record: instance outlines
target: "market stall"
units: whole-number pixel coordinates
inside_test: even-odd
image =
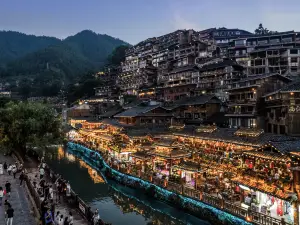
[[[201,169],[199,164],[192,161],[182,160],[179,164],[175,165],[172,166],[172,179],[176,180],[178,184],[181,180],[186,186],[197,189],[198,180],[198,177],[200,173]],[[170,179],[168,180],[172,181],[170,176]]]

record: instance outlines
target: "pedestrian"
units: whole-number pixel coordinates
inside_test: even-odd
[[[51,210],[49,209],[48,209],[45,214],[44,216],[45,224],[48,225],[54,225],[54,222]]]
[[[2,200],[4,196],[4,191],[2,187],[0,187],[0,206],[2,206]]]
[[[63,220],[63,215],[61,213],[59,220],[58,221],[58,225],[63,225],[64,219]]]
[[[9,205],[7,211],[7,225],[12,225],[13,222],[14,210],[11,205]]]
[[[49,197],[47,197],[51,200],[55,199],[54,198],[54,194],[52,185],[50,185],[49,188]]]
[[[12,167],[12,165],[10,164],[7,169],[8,174],[11,175]]]
[[[100,219],[100,216],[97,208],[93,216],[93,224],[96,225],[97,225]]]
[[[69,225],[73,225],[74,221],[73,222],[73,217],[72,212],[69,212]]]
[[[0,173],[2,176],[3,172],[3,166],[1,162],[0,164]]]
[[[49,197],[49,185],[47,182],[44,187],[44,193],[45,199],[48,199]]]
[[[17,169],[16,165],[13,165],[12,168],[12,170],[14,178],[16,178]]]
[[[55,205],[53,200],[50,200],[50,209],[52,213],[53,218],[55,214]],[[54,217],[54,219],[55,219],[55,218]]]
[[[65,217],[65,219],[63,225],[69,225],[69,221],[68,217]]]
[[[61,197],[63,194],[63,186],[62,182],[59,182],[58,187],[58,201],[60,202]]]
[[[5,220],[7,217],[7,211],[10,205],[10,204],[7,199],[6,199],[4,203],[4,208],[5,216]]]
[[[25,180],[25,176],[24,171],[22,171],[19,177],[20,182],[20,186],[22,186],[23,180]]]
[[[18,168],[18,171],[22,171],[23,169],[23,164],[21,163]]]
[[[8,163],[4,162],[3,169],[6,171],[8,168],[7,164]]]
[[[10,196],[11,190],[11,183],[7,181],[6,181],[5,185],[6,191],[6,193],[9,197]]]
[[[71,189],[70,184],[71,183],[67,182],[66,189],[66,195],[68,202],[70,202],[71,194]]]
[[[57,211],[57,212],[55,216],[55,224],[59,224],[60,215],[60,211]]]
[[[44,216],[47,210],[47,201],[44,199],[41,203],[41,215],[40,219],[42,222],[42,224],[45,224],[45,221]]]
[[[39,171],[40,173],[40,179],[42,180],[44,176],[44,174],[45,172],[43,167],[41,167]]]

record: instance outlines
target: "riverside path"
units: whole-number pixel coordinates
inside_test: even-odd
[[[4,173],[0,175],[0,185],[4,190],[6,181],[9,181],[11,184],[11,195],[9,198],[6,194],[3,198],[2,202],[2,206],[0,206],[0,225],[6,225],[4,208],[3,204],[5,199],[8,199],[14,210],[14,212],[13,225],[17,224],[28,225],[33,225],[37,223],[35,219],[31,210],[31,206],[28,197],[27,199],[26,191],[24,186],[21,187],[19,184],[19,173],[17,174],[15,180],[13,176],[14,175],[8,175],[7,171],[4,171]],[[5,161],[8,164],[12,164],[15,162],[13,158],[9,156],[5,156],[2,154],[0,154],[0,161],[3,165]]]

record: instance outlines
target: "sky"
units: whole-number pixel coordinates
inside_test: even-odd
[[[238,28],[253,32],[260,22],[270,30],[283,31],[293,30],[300,31],[300,0],[243,0],[49,0],[0,0],[0,30],[10,30],[22,32],[28,34],[52,36],[62,39],[86,29],[92,30],[97,33],[109,35],[123,40],[131,44],[135,44],[150,37],[160,36],[179,29],[188,29],[201,30],[214,27]]]

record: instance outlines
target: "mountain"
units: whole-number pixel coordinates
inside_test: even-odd
[[[94,63],[102,63],[106,62],[106,60],[109,54],[117,47],[122,45],[127,44],[120,40],[104,34],[104,35],[97,34],[93,32],[88,30],[85,30],[73,36],[71,36],[65,39],[64,42],[75,49],[79,52],[84,56]]]
[[[50,37],[41,37],[8,31],[0,31],[0,82],[16,83],[18,85],[12,88],[18,91],[18,87],[23,90],[22,84],[26,84],[26,91],[30,91],[29,95],[38,95],[49,89],[49,85],[61,86],[78,81],[81,76],[89,72],[98,70],[110,61],[108,58],[117,47],[124,45],[128,46],[129,44],[119,39],[107,35],[97,34],[93,31],[85,30],[63,40]]]
[[[21,33],[13,31],[0,31],[0,65],[13,60],[19,58],[28,54],[47,47],[51,45],[59,44],[62,41],[58,39],[53,37],[40,36],[28,35]]]

